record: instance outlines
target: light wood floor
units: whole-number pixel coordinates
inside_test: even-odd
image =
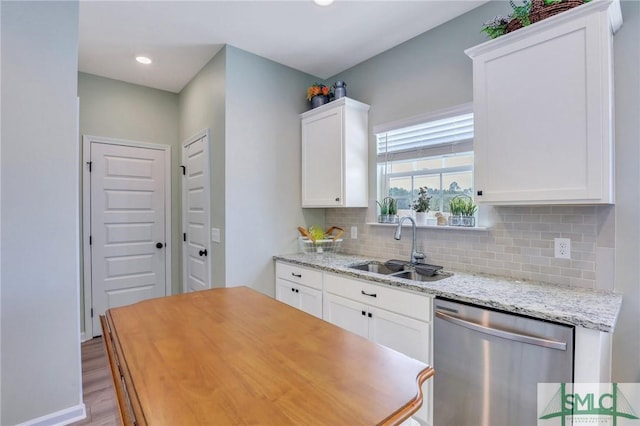
[[[119,418],[110,370],[103,342],[101,337],[100,337],[81,343],[82,365],[83,399],[85,404],[87,417],[82,421],[71,424],[73,425],[110,426],[119,424]]]

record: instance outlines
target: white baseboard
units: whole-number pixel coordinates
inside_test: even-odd
[[[82,420],[86,418],[86,411],[84,403],[52,413],[21,423],[16,426],[61,426],[70,424]]]
[[[81,342],[85,342],[87,339],[86,340],[86,336],[85,332],[81,332],[80,336],[80,340]]]

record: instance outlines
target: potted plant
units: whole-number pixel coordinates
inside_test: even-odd
[[[431,196],[428,196],[428,189],[425,185],[424,187],[419,187],[418,192],[418,198],[413,202],[412,208],[416,213],[416,224],[422,225],[426,225],[427,221],[427,214],[430,208],[430,204]]]
[[[391,197],[386,197],[389,201],[388,207],[389,223],[397,223],[398,221],[398,215],[397,217],[398,207],[397,201],[396,199]]]
[[[388,213],[389,207],[388,203],[387,198],[383,198],[382,204],[380,201],[376,201],[380,208],[380,213],[378,216],[378,222],[381,223],[388,223]]]
[[[397,223],[397,200],[391,197],[385,197],[381,202],[377,201],[377,203],[380,207],[380,214],[378,217],[378,223]]]
[[[312,109],[322,105],[329,102],[330,89],[331,88],[323,84],[315,83],[307,89],[307,100],[311,102],[312,106]]]
[[[477,208],[472,199],[465,195],[463,196],[457,196],[450,200],[449,204],[450,210],[449,225],[454,226],[460,226],[471,227],[475,226],[475,215]]]

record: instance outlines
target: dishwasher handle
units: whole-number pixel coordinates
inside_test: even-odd
[[[514,341],[531,344],[548,348],[566,351],[567,342],[546,339],[533,336],[499,329],[485,326],[480,324],[453,316],[440,311],[436,311],[435,316],[440,319],[481,333],[490,335]]]

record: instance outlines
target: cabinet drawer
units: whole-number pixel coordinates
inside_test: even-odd
[[[405,291],[388,286],[375,284],[363,281],[325,273],[324,280],[324,287],[325,291],[331,293],[363,303],[417,319],[423,321],[431,321],[431,297]]]
[[[291,264],[276,262],[276,277],[317,289],[322,291],[322,272],[306,268]]]

